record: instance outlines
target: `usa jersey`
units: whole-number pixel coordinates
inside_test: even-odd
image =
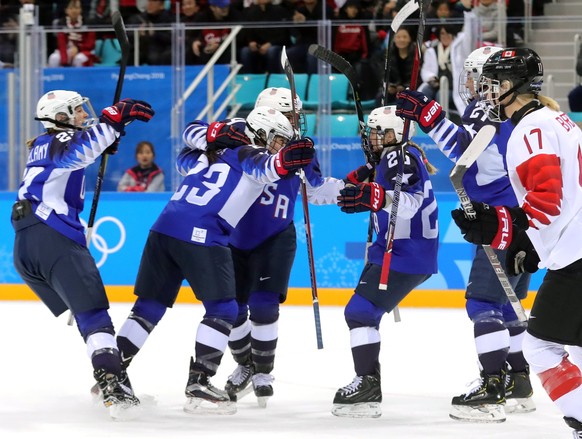
[[[274,182],[280,179],[275,169],[275,157],[265,149],[245,145],[230,149],[218,150],[217,162],[210,164],[206,155],[197,150],[184,151],[178,158],[177,168],[187,171],[187,175],[158,218],[151,230],[188,242],[206,246],[227,245],[232,231],[249,208],[262,192],[265,184]]]
[[[517,201],[508,178],[507,165],[505,159],[508,139],[513,129],[513,124],[509,120],[501,124],[489,121],[487,117],[487,112],[475,99],[467,107],[462,118],[463,126],[458,126],[446,119],[442,120],[429,134],[443,153],[455,163],[468,147],[476,133],[485,125],[494,125],[496,129],[496,134],[489,145],[476,161],[467,171],[463,178],[463,185],[470,199],[496,205],[517,206]]]
[[[431,182],[420,152],[415,147],[409,147],[405,155],[404,171],[398,209],[398,213],[392,250],[391,268],[399,272],[411,274],[433,274],[438,271],[437,262],[438,240],[438,209]],[[388,203],[386,207],[373,215],[374,222],[377,238],[368,251],[368,261],[374,264],[381,265],[386,247],[386,241],[392,204]],[[376,169],[376,180],[386,191],[387,195],[393,196],[396,175],[399,167],[397,152],[385,150],[381,160]]]
[[[84,207],[85,185],[85,168],[94,162],[115,140],[119,134],[107,124],[101,123],[83,131],[60,131],[52,134],[44,133],[35,139],[30,149],[24,174],[17,195],[17,200],[29,200],[32,204],[35,215],[53,229],[82,245],[86,245],[85,230],[78,217]]]
[[[300,177],[296,175],[266,185],[262,193],[238,224],[231,236],[230,244],[238,249],[245,250],[253,249],[271,237],[287,229],[294,217],[294,211],[300,185]],[[340,191],[344,186],[343,180],[322,177],[317,159],[315,156],[313,160],[304,170],[307,181],[306,187],[309,201],[313,204],[335,204]]]
[[[545,107],[525,115],[513,131],[508,144],[507,161],[510,179],[520,205],[528,216],[530,226],[527,233],[541,260],[541,266],[553,270],[560,269],[582,258],[582,130],[564,113]]]

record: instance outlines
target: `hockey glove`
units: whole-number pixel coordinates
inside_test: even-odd
[[[538,270],[538,266],[540,259],[526,232],[522,230],[516,229],[516,233],[512,242],[508,249],[505,264],[505,268],[508,275],[515,276],[526,272],[530,273],[534,273]]]
[[[213,151],[227,148],[232,149],[244,145],[248,145],[252,143],[245,133],[246,121],[241,118],[236,118],[234,119],[228,119],[218,122],[214,122],[209,125],[206,133],[207,151]]]
[[[429,100],[429,98],[420,92],[409,90],[405,90],[398,93],[396,103],[397,108],[396,113],[397,116],[417,122],[422,130],[426,133],[430,131],[445,117],[446,113],[442,108],[440,104],[434,100]]]
[[[117,153],[118,151],[119,144],[121,137],[121,136],[117,138],[116,139],[105,151],[106,154],[113,155]]]
[[[374,167],[370,162],[367,165],[361,166],[354,170],[349,173],[343,181],[347,184],[352,184],[357,185],[358,183],[362,183],[366,181],[371,176],[374,171]]]
[[[340,190],[340,195],[337,199],[342,212],[349,213],[355,213],[367,211],[377,212],[386,206],[386,196],[384,188],[377,183],[362,183],[355,185],[349,184],[344,188]]]
[[[504,206],[490,206],[484,203],[478,202],[472,202],[473,208],[476,214],[476,219],[469,219],[464,213],[463,209],[456,209],[451,212],[453,219],[461,231],[466,241],[479,245],[491,245],[493,248],[503,250],[507,249],[511,243],[514,232],[514,226],[521,230],[526,230],[529,226],[527,217],[524,211],[520,207],[512,208]]]
[[[306,137],[288,142],[275,156],[275,168],[279,176],[285,177],[294,171],[310,164],[315,154],[314,143],[309,137]]]
[[[135,120],[139,120],[147,123],[153,116],[155,113],[148,102],[130,99],[125,99],[111,106],[104,108],[101,113],[100,122],[108,124],[123,135],[125,133],[124,128],[125,126]]]

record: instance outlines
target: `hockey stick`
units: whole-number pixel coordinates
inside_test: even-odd
[[[352,90],[359,126],[362,148],[368,162],[375,166],[378,162],[378,157],[374,154],[367,135],[366,126],[360,96],[360,89],[356,71],[350,63],[338,54],[317,44],[311,44],[308,50],[310,54],[329,64],[341,73],[347,78]],[[364,259],[364,263],[367,264],[368,250],[373,241],[373,214],[370,213]],[[395,307],[393,312],[395,322],[400,322],[400,315],[398,307]],[[373,180],[372,176],[369,180]]]
[[[468,219],[473,220],[477,217],[473,207],[471,201],[464,188],[462,180],[464,175],[469,168],[486,148],[494,137],[496,130],[493,125],[484,125],[479,131],[465,151],[459,159],[451,172],[449,178],[459,198],[463,210]],[[482,245],[483,248],[499,281],[517,316],[519,321],[526,322],[527,318],[523,307],[519,299],[514,292],[505,272],[499,261],[497,256],[490,245]]]
[[[306,240],[308,253],[308,260],[310,275],[312,297],[315,323],[317,346],[318,349],[323,349],[323,344],[319,305],[314,259],[312,237],[310,223],[310,219],[307,194],[305,170],[299,169],[301,197],[304,216]],[[290,85],[292,109],[293,125],[294,131],[298,132],[299,126],[295,103],[297,97],[293,71],[287,56],[285,46],[283,46],[281,54],[281,64],[283,68]]]
[[[124,23],[121,15],[119,11],[114,11],[112,15],[112,23],[116,37],[120,45],[121,51],[121,55],[118,79],[113,100],[113,104],[117,103],[120,99],[124,80],[125,72],[128,60],[130,47]],[[109,154],[106,152],[101,155],[101,160],[96,182],[88,223],[86,237],[86,244],[89,249],[99,200],[103,181],[107,165]],[[70,327],[73,323],[74,317],[71,311],[68,321]]]
[[[404,169],[404,156],[405,154],[404,145],[409,141],[410,119],[405,119],[404,124],[402,139],[399,150],[400,154],[399,167],[397,174],[393,192],[392,206],[390,216],[385,250],[383,260],[379,286],[379,290],[387,290],[389,273],[391,262],[393,245],[395,236],[395,230],[402,184]],[[417,33],[416,49],[410,85],[410,90],[415,90],[417,87],[421,58],[421,48],[423,41],[425,22],[425,13],[426,5],[421,3],[423,0],[417,0],[419,3],[420,14],[419,19],[419,25]],[[428,3],[426,0],[423,2]]]
[[[389,53],[392,35],[396,33],[404,21],[412,14],[418,10],[419,6],[416,1],[410,1],[404,5],[394,18],[389,29],[386,39],[387,41],[385,54],[384,77],[383,82],[382,105],[383,106],[387,105],[388,87],[389,78],[390,74]]]

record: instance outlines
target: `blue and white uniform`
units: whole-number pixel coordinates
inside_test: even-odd
[[[296,232],[293,220],[295,207],[300,187],[300,177],[296,175],[266,185],[263,192],[241,220],[231,236],[230,244],[233,254],[237,290],[238,316],[229,340],[229,346],[236,362],[241,365],[253,364],[254,373],[268,374],[273,370],[278,333],[279,304],[286,300],[289,279],[296,252]],[[335,204],[340,191],[344,186],[343,180],[322,176],[316,156],[304,170],[307,182],[306,187],[309,202],[316,205]]]
[[[52,228],[85,247],[86,241],[83,227],[79,219],[79,213],[83,210],[85,191],[85,168],[93,163],[119,135],[113,128],[103,122],[84,131],[61,131],[56,134],[44,133],[35,139],[29,153],[23,179],[18,191],[17,200],[29,200],[32,204],[36,217]]]
[[[475,341],[479,360],[484,372],[488,374],[501,374],[508,361],[513,371],[524,371],[528,368],[521,347],[526,325],[519,322],[515,313],[481,245],[476,247],[466,290],[466,307],[469,318],[473,321]],[[485,125],[495,125],[496,133],[490,144],[467,171],[463,178],[463,184],[470,199],[493,205],[517,206],[518,202],[509,178],[506,159],[508,140],[515,127],[510,120],[500,123],[490,121],[487,117],[487,111],[474,99],[467,107],[462,119],[464,125],[458,126],[445,118],[432,130],[428,133],[443,153],[456,163],[468,146],[477,132]],[[509,281],[517,296],[522,299],[527,296],[531,274],[525,273],[517,276],[509,276]],[[501,265],[505,264],[507,250],[495,250]]]
[[[249,140],[246,136],[244,120],[237,119],[223,124],[225,130],[230,130],[226,140],[230,146],[207,152],[207,125],[201,121],[189,124],[183,135],[186,145],[177,159],[177,168],[185,178],[152,227],[143,253],[134,293],[139,297],[130,315],[119,332],[118,343],[125,358],[130,359],[139,351],[148,335],[162,318],[167,308],[173,305],[183,280],[187,280],[198,299],[202,301],[206,312],[197,332],[194,358],[190,369],[212,376],[216,373],[238,312],[235,296],[235,278],[231,252],[228,246],[231,235],[244,215],[263,192],[265,185],[281,180],[275,168],[275,157],[265,149],[248,145]]]

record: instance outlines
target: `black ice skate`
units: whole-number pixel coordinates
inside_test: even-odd
[[[231,400],[235,402],[252,391],[251,383],[253,371],[253,366],[250,364],[239,364],[230,376],[229,376],[225,386],[225,390],[228,394]]]
[[[505,413],[528,413],[536,410],[535,404],[532,398],[533,392],[529,375],[529,367],[525,371],[517,372],[511,371],[507,373],[505,383],[505,394],[507,402],[505,408]]]
[[[257,373],[252,376],[252,380],[254,392],[258,400],[258,405],[262,408],[266,408],[267,402],[269,398],[273,396],[274,393],[272,385],[274,378],[272,375],[263,373]]]
[[[506,418],[504,407],[506,401],[505,396],[505,376],[494,374],[489,375],[481,371],[481,375],[468,392],[459,396],[453,397],[450,417],[456,420],[468,422],[493,423],[504,422]]]
[[[140,414],[139,399],[134,394],[132,389],[121,383],[121,378],[102,369],[94,371],[94,376],[101,393],[104,406],[108,408],[111,417],[116,420],[128,420],[136,418]]]
[[[565,421],[567,425],[573,429],[573,438],[576,439],[582,439],[582,423],[575,419],[576,418],[568,417],[564,417],[564,421]]]
[[[103,402],[103,393],[100,387],[99,382],[96,382],[91,388],[91,394],[93,398],[94,402]],[[122,386],[126,387],[131,390],[132,395],[135,395],[130,381],[127,373],[126,369],[122,369],[121,374],[120,372],[119,382]]]
[[[370,375],[356,376],[350,384],[341,388],[336,392],[333,403],[332,414],[341,417],[366,418],[373,418],[380,417],[382,413],[381,409],[382,395],[380,377],[378,374]]]
[[[232,414],[236,413],[236,403],[231,401],[227,392],[216,387],[211,384],[206,373],[193,370],[190,370],[189,377],[185,393],[188,400],[184,407],[185,412],[197,414]]]

